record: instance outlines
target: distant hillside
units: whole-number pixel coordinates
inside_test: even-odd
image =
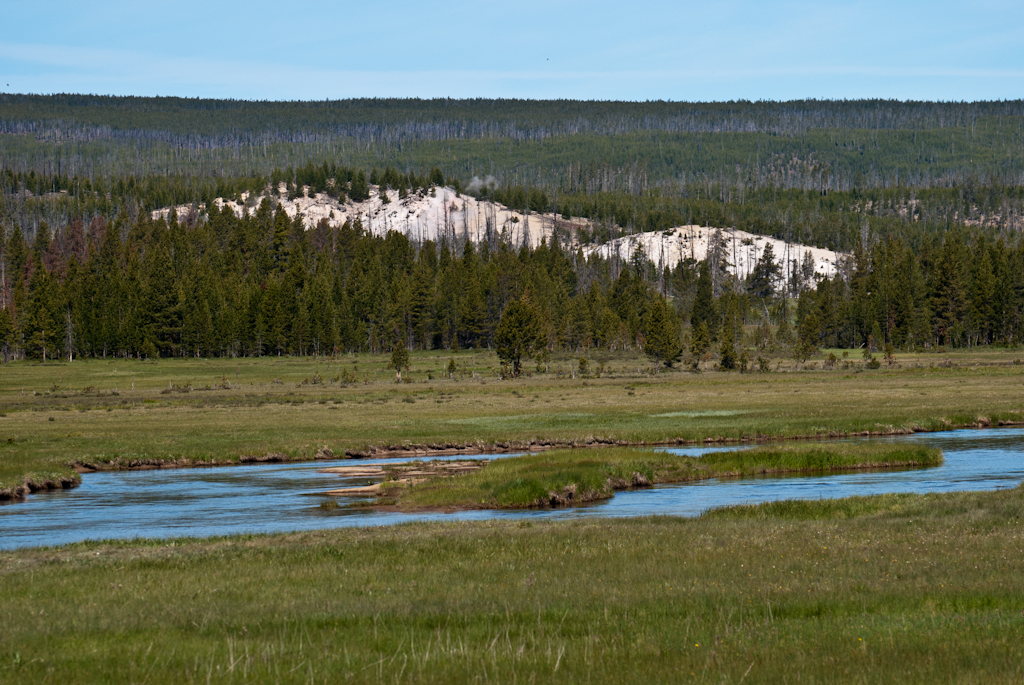
[[[616,191],[703,181],[741,187],[820,188],[830,190],[893,186],[946,187],[967,181],[1018,185],[1024,183],[1024,102],[933,103],[872,100],[852,101],[735,102],[726,103],[372,99],[317,102],[260,102],[62,95],[0,95],[0,134],[0,159],[6,169],[90,176],[166,174],[223,175],[268,174],[272,169],[327,161],[365,168],[391,165],[404,171],[440,167],[448,177],[494,176],[500,184],[528,184],[551,188],[566,185]]]
[[[301,197],[289,198],[283,183],[272,203],[285,211],[290,218],[300,217],[306,228],[311,229],[322,223],[330,228],[340,228],[347,222],[360,224],[371,235],[383,237],[391,230],[405,235],[413,244],[447,241],[449,245],[489,242],[493,248],[500,241],[515,248],[526,247],[534,249],[557,238],[570,250],[580,249],[585,257],[596,255],[616,263],[630,263],[641,254],[659,268],[674,268],[681,262],[696,263],[705,260],[716,248],[726,272],[747,279],[767,247],[771,246],[785,283],[797,278],[802,282],[813,283],[816,277],[835,277],[844,254],[834,251],[752,234],[744,231],[691,225],[625,235],[601,244],[581,244],[579,238],[582,231],[593,233],[594,222],[582,217],[566,218],[550,212],[515,211],[499,203],[462,194],[450,187],[439,187],[410,194],[403,200],[397,191],[370,186],[370,196],[366,201],[338,200],[325,193],[311,193],[307,187]],[[227,207],[238,217],[253,213],[266,196],[246,193],[237,201],[217,197],[212,204],[218,208]],[[152,218],[167,218],[173,208],[181,218],[206,207],[180,206],[152,211]]]

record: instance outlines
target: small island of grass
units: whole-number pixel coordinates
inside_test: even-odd
[[[589,449],[562,449],[496,460],[482,464],[481,468],[452,475],[442,470],[432,475],[428,467],[420,470],[421,478],[404,478],[408,467],[384,468],[385,481],[375,491],[379,504],[408,510],[425,509],[511,509],[575,505],[612,497],[616,490],[713,478],[891,468],[924,467],[940,465],[943,459],[941,450],[920,445],[847,443],[843,444],[808,444],[763,446],[745,450],[715,452],[699,457],[678,456],[664,451],[624,447]]]

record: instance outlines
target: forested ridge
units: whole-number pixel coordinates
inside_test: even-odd
[[[973,126],[983,117],[1024,116],[1023,101],[967,102],[934,102],[883,100],[830,100],[698,102],[649,101],[643,102],[565,100],[380,98],[314,101],[258,101],[62,94],[52,95],[0,94],[4,132],[94,128],[124,131],[164,131],[176,135],[196,136],[241,133],[293,132],[298,135],[320,132],[351,133],[362,127],[377,134],[389,127],[424,126],[422,137],[447,138],[499,135],[545,136],[588,131],[616,134],[642,129],[682,132],[743,132],[800,133],[813,129],[919,129]]]
[[[88,177],[166,174],[238,176],[266,175],[276,168],[334,161],[366,169],[391,165],[403,170],[438,167],[450,178],[495,177],[500,184],[554,186],[585,181],[588,190],[636,190],[681,183],[714,182],[751,187],[850,189],[904,184],[919,187],[949,186],[970,179],[984,183],[1021,184],[1023,171],[1024,105],[1021,101],[965,103],[903,102],[878,100],[708,103],[487,100],[351,100],[316,102],[263,102],[57,95],[0,95],[0,134],[0,151],[6,167],[20,171]]]
[[[556,240],[535,250],[426,242],[417,246],[395,231],[383,237],[366,234],[359,225],[306,227],[265,201],[244,219],[227,209],[212,212],[208,220],[151,220],[148,214],[70,223],[52,235],[44,225],[28,244],[20,230],[9,231],[3,244],[3,308],[0,312],[0,336],[7,357],[322,354],[359,350],[489,347],[507,304],[521,299],[543,324],[543,350],[637,348],[657,338],[665,347],[656,356],[669,362],[726,348],[790,348],[806,357],[818,346],[856,347],[1017,344],[1024,330],[1024,243],[988,239],[982,231],[924,234],[916,247],[897,237],[858,248],[834,279],[780,283],[778,262],[768,253],[746,282],[724,274],[725,250],[715,263],[683,263],[659,273],[642,257],[626,264],[595,258],[586,260]]]
[[[537,351],[643,348],[660,364],[713,357],[726,369],[767,349],[805,358],[821,347],[897,348],[1019,343],[1024,330],[1024,184],[1022,103],[908,103],[883,101],[756,103],[647,103],[371,100],[312,103],[266,103],[148,98],[0,95],[0,187],[0,339],[5,359],[21,357],[327,354],[361,350],[491,347],[509,303],[519,302],[540,327]],[[277,207],[278,196],[325,193],[341,200],[364,201],[377,184],[406,196],[444,185],[521,211],[587,218],[589,224],[533,250],[501,243],[413,242],[403,234],[370,235],[360,224],[304,226]],[[628,263],[583,257],[579,247],[642,231],[660,231],[687,223],[737,229],[850,253],[834,279],[781,281],[777,255],[767,254],[747,281],[727,275],[725,251],[704,263],[684,262],[659,270],[641,256]],[[239,199],[250,197],[245,217],[216,209],[214,198]],[[153,209],[182,205],[193,208],[166,221],[151,219]]]
[[[656,188],[638,192],[593,190],[579,184],[551,188],[518,185],[476,184],[444,176],[438,168],[401,173],[393,167],[365,170],[328,163],[273,170],[269,175],[243,177],[133,176],[96,179],[5,170],[0,173],[0,222],[20,228],[29,241],[43,222],[53,231],[74,220],[88,224],[95,218],[108,219],[123,213],[130,216],[172,206],[194,205],[197,210],[212,206],[216,198],[239,200],[243,194],[276,196],[281,183],[286,183],[291,197],[322,192],[338,199],[366,200],[370,185],[382,184],[399,192],[399,197],[447,182],[457,191],[498,202],[517,211],[554,214],[590,219],[590,228],[575,235],[580,244],[600,243],[631,233],[662,230],[689,224],[734,228],[792,242],[848,252],[860,244],[898,236],[917,247],[926,234],[942,234],[954,226],[984,233],[990,240],[1001,234],[1010,241],[1024,228],[1024,186],[966,183],[950,188],[917,188],[906,186],[831,191],[769,188],[749,189],[723,184],[689,184],[670,191]]]

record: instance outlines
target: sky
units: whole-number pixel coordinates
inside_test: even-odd
[[[493,3],[457,0],[435,3],[419,1],[309,3],[248,1],[244,3],[186,0],[172,3],[102,0],[87,3],[55,0],[42,9],[29,3],[7,3],[0,28],[0,91],[11,93],[83,93],[150,96],[163,95],[261,100],[317,100],[356,97],[482,97],[697,101],[880,98],[906,100],[996,100],[1024,98],[1024,3],[995,0],[913,2],[889,1],[810,2],[768,1],[701,2],[534,0]]]

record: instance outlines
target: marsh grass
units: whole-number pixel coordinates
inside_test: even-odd
[[[380,501],[406,509],[434,508],[447,509],[546,507],[579,504],[611,497],[616,490],[662,483],[691,481],[712,478],[791,473],[826,472],[856,469],[936,466],[942,463],[942,450],[920,445],[846,443],[842,444],[804,444],[764,446],[744,450],[713,452],[700,457],[679,456],[662,451],[621,447],[555,450],[485,462],[480,470],[454,476],[434,476],[423,482],[411,484],[398,481],[386,482]]]
[[[0,490],[22,486],[23,482],[75,478],[71,466],[76,462],[104,468],[121,468],[134,464],[232,463],[247,455],[276,454],[288,459],[310,459],[325,445],[339,455],[373,446],[430,445],[468,445],[485,450],[501,444],[522,448],[544,443],[581,444],[597,439],[642,444],[778,438],[937,429],[1024,421],[1024,405],[1019,392],[1024,366],[1012,363],[1022,355],[1012,350],[979,349],[900,359],[901,367],[868,372],[829,370],[747,374],[673,372],[651,375],[649,361],[633,352],[609,355],[602,377],[572,379],[551,374],[506,381],[497,379],[498,359],[488,351],[413,353],[411,383],[396,384],[385,355],[355,355],[332,360],[289,358],[240,359],[96,360],[45,363],[19,362],[0,366]],[[439,371],[454,356],[459,371],[450,380]],[[359,379],[352,383],[331,382],[342,370]],[[324,383],[302,382],[320,375]],[[190,392],[163,392],[173,386]]]
[[[544,522],[437,523],[215,539],[92,543],[0,553],[0,682],[357,682],[741,682],[1019,682],[1024,655],[1024,533],[1024,492],[1018,489],[984,493],[900,495],[728,509],[696,519],[662,518]]]

